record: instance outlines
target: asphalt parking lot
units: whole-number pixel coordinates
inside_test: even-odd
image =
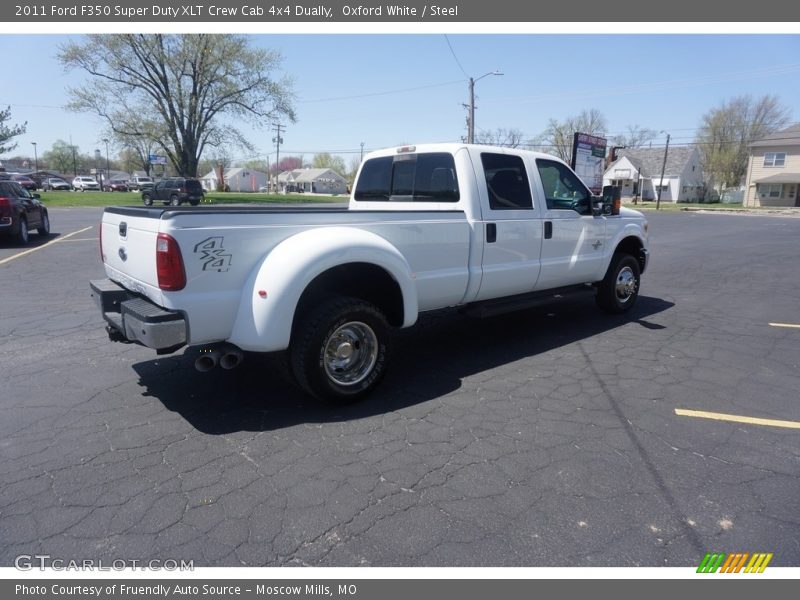
[[[697,566],[706,552],[774,552],[772,566],[800,565],[800,330],[800,320],[800,218],[650,213],[652,258],[634,314],[609,318],[587,299],[481,320],[450,314],[438,315],[399,337],[391,372],[375,396],[359,405],[335,409],[321,407],[285,384],[270,361],[250,356],[238,370],[196,373],[191,353],[159,357],[146,348],[109,342],[88,291],[88,280],[104,276],[96,239],[100,209],[51,209],[53,237],[24,249],[0,241],[0,566],[11,566],[19,554],[46,554],[64,559],[194,559],[195,565],[230,566]],[[733,415],[733,420],[708,419],[706,412]],[[778,423],[754,424],[748,418],[771,419]]]

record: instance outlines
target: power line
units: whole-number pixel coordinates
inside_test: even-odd
[[[447,34],[443,34],[452,55],[456,63],[461,71],[465,77],[469,77],[468,73],[465,70],[461,64],[454,50]]]
[[[460,79],[440,83],[414,87],[377,92],[354,95],[333,97],[305,100],[297,100],[298,104],[326,102],[344,100],[348,100],[389,95],[403,93],[453,85],[459,83],[463,83],[464,80]]]

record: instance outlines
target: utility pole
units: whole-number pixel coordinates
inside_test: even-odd
[[[279,123],[272,124],[277,135],[271,139],[276,145],[276,183],[279,183],[277,179],[280,173],[279,169],[280,159],[279,161],[280,151],[280,146],[283,141],[281,134],[284,127]]]
[[[467,142],[470,144],[474,144],[474,115],[475,109],[474,86],[474,79],[470,76],[469,83],[469,102],[468,125],[468,138]]]
[[[39,169],[38,166],[38,159],[37,146],[37,142],[31,142],[34,148],[35,158],[35,170],[37,173]]]
[[[485,77],[492,75],[496,75],[499,76],[504,74],[498,70],[496,70],[485,74],[477,78],[469,77],[469,108],[468,117],[469,121],[468,126],[468,136],[467,143],[472,144],[474,143],[475,121],[475,104],[474,87],[476,82]]]
[[[668,153],[670,138],[670,134],[667,134],[666,143],[662,168],[660,184],[658,189],[657,198],[657,210],[660,209],[660,205],[661,195],[663,188],[663,182]]]
[[[364,148],[365,143],[362,141],[360,144],[360,162],[363,162],[363,158]]]

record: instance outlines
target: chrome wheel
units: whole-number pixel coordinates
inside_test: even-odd
[[[625,303],[635,294],[637,286],[636,276],[631,268],[626,266],[620,270],[616,277],[615,290],[617,298],[621,303]]]
[[[339,327],[329,336],[324,345],[324,366],[327,376],[336,383],[343,386],[348,386],[357,384],[365,379],[373,369],[376,363],[378,354],[378,342],[376,334],[371,327],[362,322],[348,322]]]

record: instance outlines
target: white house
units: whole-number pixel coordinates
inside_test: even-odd
[[[334,194],[347,194],[347,182],[341,175],[329,168],[306,168],[283,172],[278,175],[278,184],[281,191],[305,193]]]
[[[224,180],[226,191],[237,192],[258,192],[260,187],[266,186],[268,177],[266,173],[246,168],[236,167],[224,169]],[[217,174],[217,170],[213,170],[200,179],[205,190],[216,190],[218,182]]]
[[[669,148],[665,167],[664,162],[665,149],[661,148],[622,149],[617,154],[617,159],[606,170],[603,177],[603,186],[612,185],[622,187],[622,201],[629,201],[638,198],[645,200],[655,200],[661,187],[661,201],[676,202],[697,202],[703,199],[705,194],[705,184],[698,148],[677,146]],[[661,179],[662,168],[664,173],[663,183]]]

